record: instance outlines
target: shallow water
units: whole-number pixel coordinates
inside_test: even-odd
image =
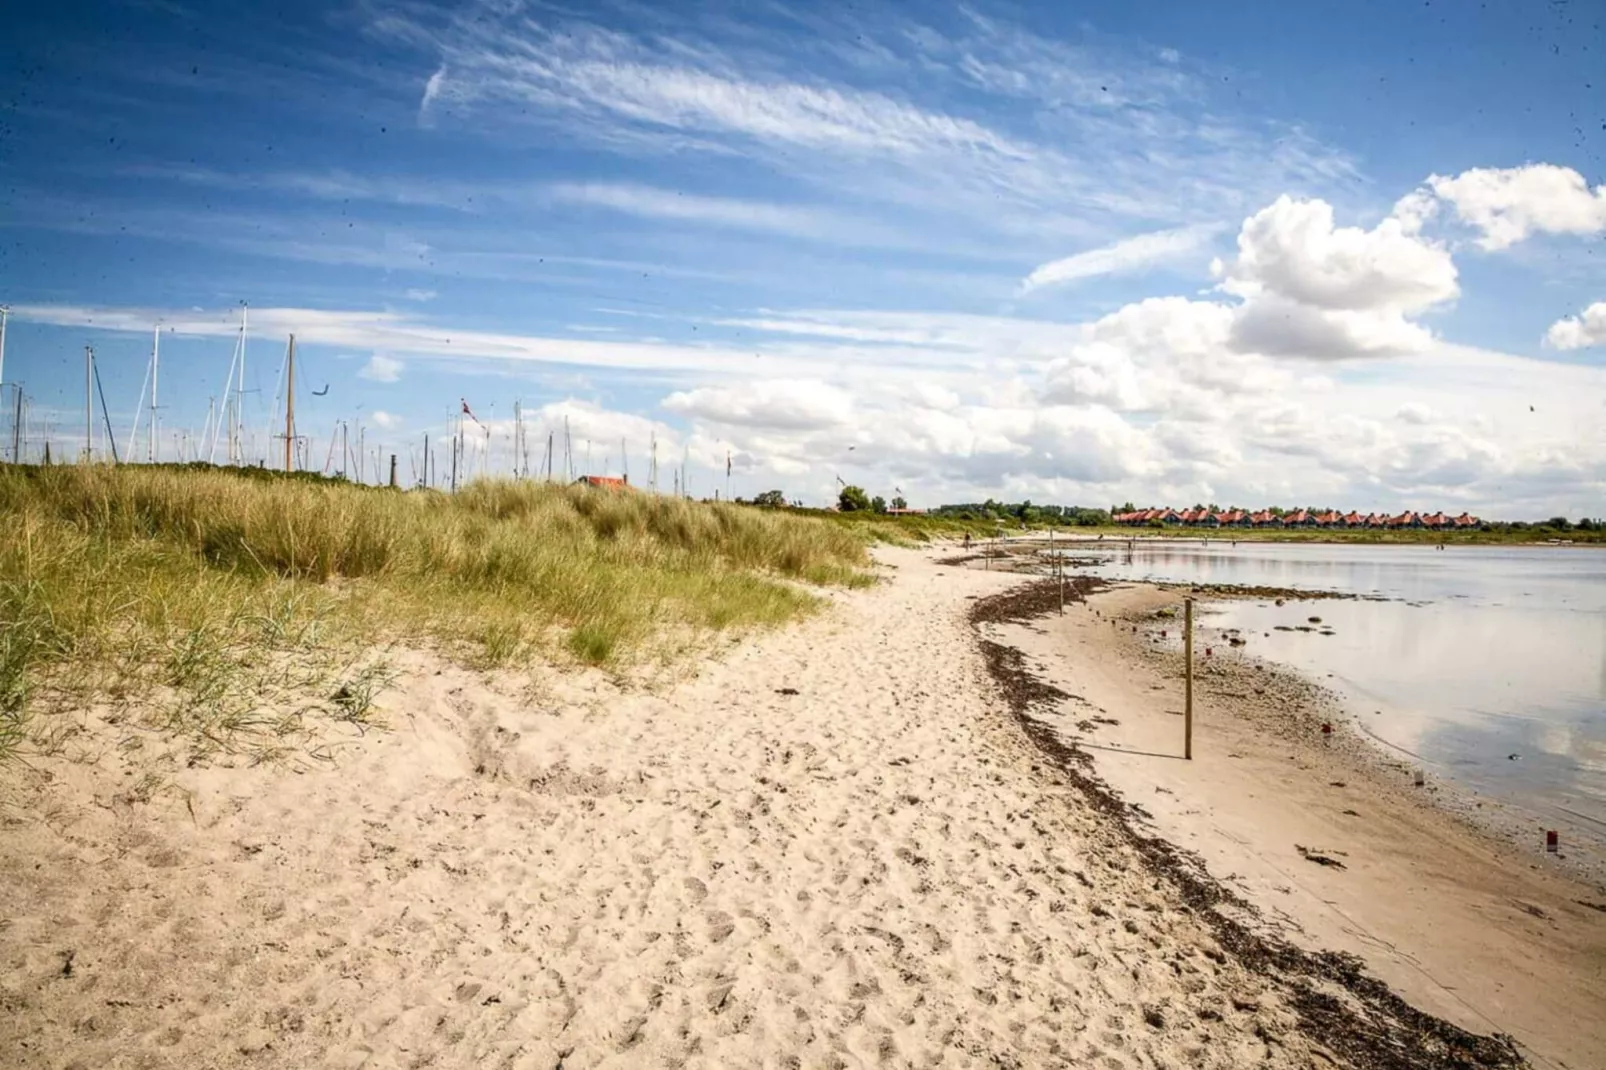
[[[1112,578],[1316,589],[1382,597],[1386,601],[1291,601],[1280,607],[1271,600],[1214,603],[1201,610],[1202,642],[1220,644],[1216,629],[1239,628],[1249,640],[1244,651],[1298,668],[1343,693],[1363,728],[1387,747],[1474,792],[1500,800],[1543,827],[1573,830],[1572,842],[1598,853],[1606,844],[1606,551],[1593,548],[1374,546],[1242,543],[1212,538],[1208,544],[1181,542],[1104,550],[1105,562],[1088,570]]]

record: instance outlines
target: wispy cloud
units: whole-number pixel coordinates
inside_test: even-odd
[[[1075,48],[972,14],[963,32],[948,34],[897,20],[850,26],[856,61],[803,42],[807,66],[716,18],[651,28],[635,37],[580,20],[534,18],[521,7],[499,16],[482,9],[443,33],[393,12],[375,32],[432,51],[436,68],[422,93],[436,113],[449,108],[458,127],[506,133],[532,121],[577,141],[632,154],[678,150],[745,157],[842,194],[963,215],[970,222],[1035,212],[1040,230],[1056,231],[1090,211],[1171,223],[1221,217],[1280,191],[1348,183],[1357,176],[1349,158],[1299,129],[1233,113],[1215,84],[1181,59],[1143,50]],[[970,94],[941,94],[942,107],[908,98],[909,74],[918,72],[923,80],[968,86]],[[826,36],[834,15],[816,15],[811,36]]]
[[[1044,287],[1091,277],[1129,272],[1194,252],[1226,229],[1223,224],[1202,224],[1139,235],[1043,264],[1032,271],[1021,283],[1021,293],[1025,294]]]
[[[646,218],[704,222],[798,235],[808,235],[839,227],[842,221],[825,211],[747,200],[704,196],[627,183],[599,183],[556,184],[549,189],[550,196],[559,202],[595,206]]]
[[[377,382],[394,383],[398,381],[405,366],[400,360],[376,352],[358,373],[360,377]]]

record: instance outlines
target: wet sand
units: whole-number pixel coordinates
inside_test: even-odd
[[[1207,660],[1200,643],[1195,698],[1194,761],[1182,761],[1182,656],[1159,633],[1177,636],[1181,617],[1157,618],[1154,611],[1180,607],[1180,592],[1120,585],[1092,595],[1088,604],[999,630],[999,640],[1018,646],[1042,681],[1073,696],[1037,716],[1091,759],[1097,775],[1150,816],[1149,829],[1200,856],[1210,870],[1304,948],[1348,951],[1412,1003],[1472,1031],[1510,1033],[1536,1066],[1606,1066],[1606,895],[1598,884],[1577,879],[1544,853],[1537,834],[1526,850],[1438,805],[1445,791],[1432,781],[1415,788],[1412,767],[1392,759],[1348,727],[1332,694],[1308,680],[1217,647]]]
[[[1054,751],[1040,724],[1081,717],[1033,673],[1053,673],[1135,731],[1167,696],[1094,678],[1129,656],[1133,678],[1175,687],[1112,644],[1088,608],[1084,634],[1007,622],[1022,576],[934,564],[935,552],[883,550],[884,584],[831,595],[832,606],[810,621],[728,645],[677,680],[646,686],[590,675],[483,676],[419,651],[393,651],[398,683],[379,700],[391,729],[328,737],[313,755],[253,767],[242,758],[198,763],[114,710],[75,711],[70,744],[7,776],[0,828],[0,1066],[285,1067],[919,1066],[924,1067],[1472,1067],[1512,1065],[1505,1043],[1477,1035],[1504,1029],[1580,1068],[1598,1033],[1599,971],[1584,977],[1580,929],[1558,889],[1510,885],[1557,924],[1530,963],[1558,970],[1544,987],[1508,985],[1468,1033],[1409,1008],[1340,957],[1290,957],[1178,853],[1131,822],[1134,811],[1091,783],[1079,757]],[[1162,822],[1200,808],[1178,762],[1156,760],[1121,789]],[[1363,874],[1371,844],[1299,829],[1276,832],[1345,857],[1344,872],[1293,861],[1326,877]],[[1429,932],[1413,953],[1443,981],[1485,960],[1440,963],[1436,955],[1479,953]],[[1356,915],[1421,899],[1385,886],[1352,903]],[[1243,819],[1249,828],[1291,818],[1281,801]],[[1219,754],[1236,745],[1212,727],[1199,740]],[[1206,836],[1179,827],[1178,842],[1203,849]],[[1535,937],[1512,927],[1510,956]],[[1315,902],[1335,893],[1306,881]]]

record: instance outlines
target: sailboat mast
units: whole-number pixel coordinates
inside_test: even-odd
[[[244,400],[243,398],[246,367],[247,327],[248,304],[242,302],[241,317],[239,371],[236,388],[235,425],[238,455],[238,463],[244,464],[246,447]]]
[[[159,452],[157,412],[157,383],[159,371],[159,344],[160,330],[159,326],[153,329],[153,343],[149,402],[148,451],[148,462],[153,464],[157,462]]]
[[[293,333],[289,335],[287,358],[287,375],[285,429],[285,472],[293,471],[293,444],[295,439],[294,426],[294,371],[295,337]]]
[[[85,349],[85,463],[91,462],[93,455],[92,437],[93,433],[92,408],[92,347],[86,344]]]

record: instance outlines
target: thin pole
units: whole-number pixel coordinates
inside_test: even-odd
[[[148,450],[148,462],[153,464],[157,462],[159,455],[159,426],[157,420],[157,387],[159,371],[159,347],[160,327],[153,330],[153,344],[149,403]]]
[[[13,463],[21,464],[21,434],[23,423],[23,399],[21,387],[14,387],[16,398],[13,432],[12,453]]]
[[[1192,760],[1193,714],[1193,619],[1194,600],[1188,597],[1185,601],[1184,639],[1185,671],[1185,724],[1184,757],[1188,760]]]
[[[4,383],[3,372],[6,328],[6,323],[10,311],[9,306],[0,305],[0,384]]]
[[[1065,604],[1062,559],[1060,555],[1054,553],[1054,528],[1050,525],[1049,534],[1050,550],[1054,560],[1056,577],[1058,581],[1059,609],[1059,615],[1063,617]]]
[[[92,391],[93,381],[92,358],[92,346],[85,345],[85,463],[92,461],[93,454]]]
[[[98,366],[92,360],[91,364],[93,371],[96,390],[99,395],[102,408],[103,419],[106,432],[108,446],[112,454],[113,464],[120,464],[120,459],[109,418],[109,411],[106,404],[103,387],[98,372]]]
[[[248,305],[242,301],[242,317],[241,321],[239,373],[236,390],[235,424],[238,443],[238,463],[244,464],[247,445],[245,418],[243,403],[244,390],[243,385],[246,374],[246,352]]]
[[[295,337],[293,333],[289,335],[287,359],[286,411],[285,422],[285,471],[290,472],[293,468],[294,418],[294,371]]]
[[[424,486],[427,487],[431,486],[430,469],[430,457],[429,436],[426,432],[424,436],[423,456]]]
[[[390,456],[390,469],[389,486],[394,489],[398,487],[397,464],[397,455],[393,452]]]

